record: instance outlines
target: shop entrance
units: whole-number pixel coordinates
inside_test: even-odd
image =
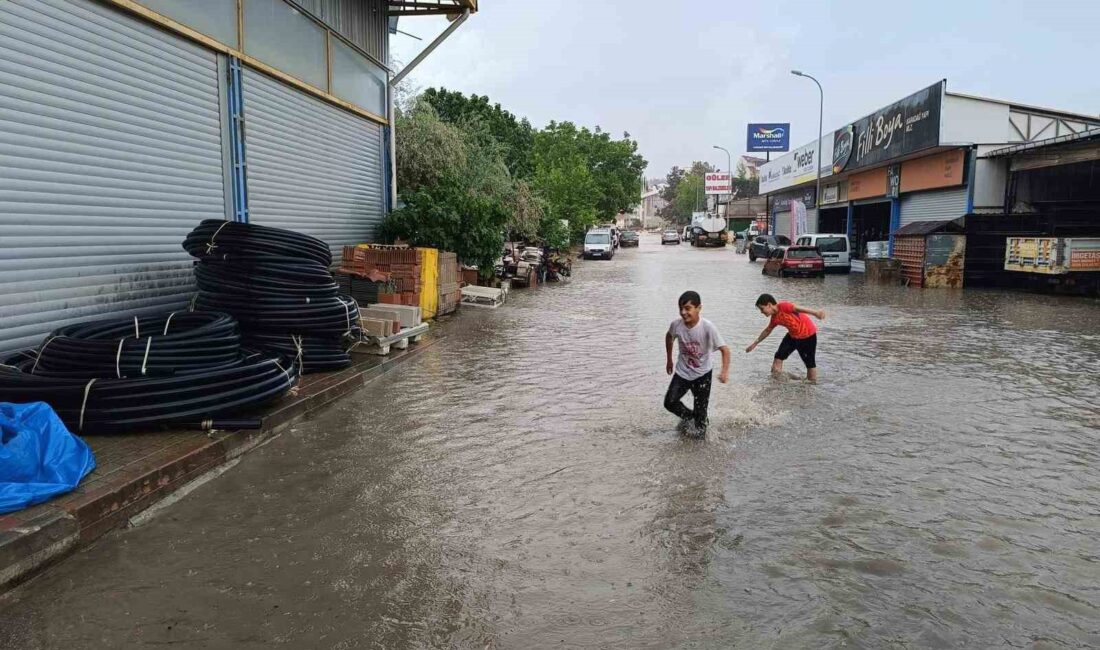
[[[820,233],[835,234],[847,232],[847,215],[848,211],[847,206],[842,207],[830,208],[824,208],[820,210],[818,225],[816,232]]]
[[[865,259],[867,242],[876,241],[886,241],[889,235],[890,217],[890,201],[853,206],[852,245],[853,256],[859,259]]]

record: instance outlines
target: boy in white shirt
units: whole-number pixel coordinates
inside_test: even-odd
[[[731,356],[730,349],[712,322],[700,317],[701,299],[696,291],[687,291],[680,296],[678,303],[681,318],[673,320],[665,337],[666,351],[666,371],[672,379],[664,400],[665,408],[685,421],[690,420],[694,422],[697,437],[705,436],[713,366],[712,351],[721,351],[722,364],[718,380],[727,384]],[[689,390],[694,398],[693,408],[689,409],[680,401]],[[678,341],[679,355],[675,366],[672,357],[673,341]]]

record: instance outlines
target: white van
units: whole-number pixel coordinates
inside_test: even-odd
[[[610,259],[614,256],[614,242],[613,235],[610,229],[602,228],[588,230],[585,236],[583,251],[583,257],[587,259],[599,258]]]
[[[835,234],[820,233],[799,235],[794,245],[816,246],[819,250],[825,261],[826,272],[850,273],[851,269],[851,248],[847,234]]]

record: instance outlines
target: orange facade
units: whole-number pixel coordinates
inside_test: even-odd
[[[900,189],[903,193],[907,192],[962,185],[965,165],[965,153],[963,149],[957,149],[904,162],[901,169]]]
[[[855,174],[848,178],[848,199],[853,200],[876,197],[885,195],[887,190],[887,168],[881,168]]]

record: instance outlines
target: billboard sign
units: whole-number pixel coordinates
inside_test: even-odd
[[[785,152],[789,150],[790,123],[749,123],[747,131],[747,139],[746,152],[769,152],[774,151]]]
[[[943,82],[941,81],[869,115],[834,133],[833,148],[833,173],[867,167],[939,145]]]
[[[731,174],[728,172],[714,172],[705,174],[705,194],[710,195],[723,195],[732,193],[731,184]]]

